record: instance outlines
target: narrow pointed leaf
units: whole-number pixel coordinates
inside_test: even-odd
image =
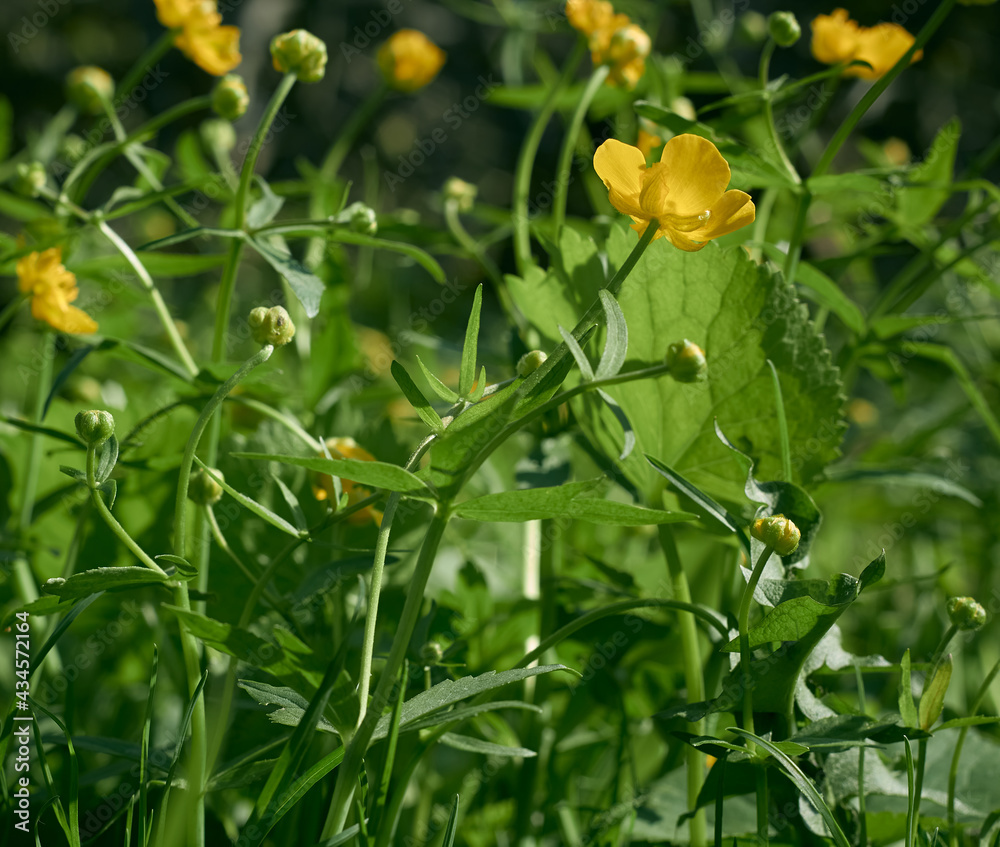
[[[595,378],[600,379],[614,376],[619,373],[625,361],[628,347],[628,331],[626,322],[623,312],[614,297],[602,288],[598,293],[606,315],[607,333],[605,347],[601,359],[595,372]]]
[[[940,716],[943,709],[944,699],[949,685],[953,670],[953,661],[950,654],[937,665],[934,671],[934,675],[927,681],[920,699],[918,714],[920,728],[926,731],[935,723]]]
[[[289,522],[261,504],[229,485],[222,477],[216,474],[195,455],[195,462],[234,499],[246,508],[273,526],[296,538],[301,536],[301,531]]]
[[[561,335],[570,352],[578,366],[584,379],[588,382],[594,380],[594,372],[590,363],[584,351],[572,333],[560,325],[558,328]]]
[[[433,494],[425,483],[413,474],[398,466],[382,462],[347,459],[328,459],[320,457],[300,457],[284,455],[246,452],[231,454],[235,458],[242,458],[261,461],[272,461],[305,468],[318,472],[351,480],[361,485],[389,491],[396,491],[409,496],[431,499]]]
[[[467,327],[460,366],[459,389],[459,394],[465,397],[469,394],[475,381],[482,300],[482,284],[476,288],[472,309]]]
[[[420,418],[427,424],[434,433],[441,433],[444,428],[441,418],[413,381],[405,369],[396,359],[391,362],[391,374],[407,400],[417,413]]]
[[[454,403],[461,399],[460,395],[451,389],[438,379],[422,361],[419,356],[415,356],[418,366],[434,392],[443,400]]]

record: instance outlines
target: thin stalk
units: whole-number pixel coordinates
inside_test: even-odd
[[[174,547],[177,555],[185,556],[186,538],[185,531],[186,501],[195,451],[211,417],[223,402],[225,398],[246,376],[249,372],[269,359],[275,349],[272,345],[265,345],[253,356],[249,359],[219,388],[205,406],[198,418],[187,441],[181,463],[175,505],[174,538]]]
[[[173,45],[177,32],[172,30],[167,30],[139,58],[126,74],[116,89],[115,100],[118,101],[128,96],[140,81],[142,76],[149,70],[151,66],[165,55]]]
[[[588,110],[594,97],[607,78],[611,67],[605,63],[595,68],[579,101],[572,115],[564,137],[557,165],[555,194],[552,212],[553,216],[553,240],[558,243],[559,235],[565,219],[568,190],[571,173],[574,148]]]
[[[20,293],[16,293],[0,313],[0,332],[13,319],[21,307],[27,299],[27,295]]]
[[[696,624],[694,615],[679,612],[678,619],[680,628],[686,688],[688,702],[702,702],[705,698],[703,671]],[[696,810],[689,822],[691,847],[704,847],[707,839],[706,822],[704,810],[698,807],[697,801],[703,784],[703,754],[695,747],[687,744],[687,792],[688,810]],[[682,602],[691,603],[690,587],[679,556],[673,531],[669,526],[661,525],[659,529],[659,540],[665,556],[673,591],[673,599]],[[704,734],[704,721],[692,722],[692,733],[699,736]]]
[[[374,707],[369,710],[347,747],[344,759],[338,770],[338,774],[325,825],[321,838],[328,838],[342,830],[346,821],[358,774],[376,725],[389,698],[391,690],[404,658],[420,613],[427,581],[433,567],[437,552],[450,516],[450,503],[442,503],[428,527],[407,592],[406,599],[391,649],[374,694]]]
[[[528,203],[532,170],[540,142],[549,120],[555,109],[559,95],[572,78],[586,50],[586,41],[581,37],[577,42],[561,75],[553,86],[532,124],[522,146],[516,167],[512,205],[512,218],[515,256],[518,272],[523,276],[531,264],[530,233]]]
[[[959,736],[954,749],[949,771],[947,801],[947,820],[951,847],[958,847],[960,840],[960,833],[957,827],[955,812],[955,800],[958,769],[962,751],[969,729],[967,725],[961,728]],[[984,679],[978,691],[975,699],[969,711],[970,716],[975,716],[987,694],[1000,669],[1000,661],[997,661]]]
[[[752,599],[756,588],[765,566],[774,550],[769,546],[764,548],[754,567],[749,581],[744,589],[739,609],[738,618],[740,649],[740,662],[745,686],[743,701],[743,728],[749,732],[755,732],[752,693],[752,687],[749,683],[749,676],[751,660],[748,631],[749,612]],[[748,742],[748,748],[753,749],[752,742]]]
[[[770,62],[777,45],[773,39],[769,38],[761,54],[759,70],[759,79],[762,91],[766,125],[770,140],[779,159],[793,181],[797,185],[801,184],[801,178],[788,156],[778,135],[774,118],[772,98],[767,90],[769,75]]]
[[[169,339],[184,367],[191,376],[197,376],[198,368],[187,348],[161,295],[152,278],[130,246],[124,241],[106,221],[98,219],[95,224],[102,233],[119,251],[133,269],[152,300],[154,308]]]
[[[859,824],[858,847],[868,847],[865,781],[865,760],[866,748],[862,745],[859,749],[858,780]],[[862,716],[867,716],[867,706],[863,675],[859,665],[855,665],[855,672],[858,694],[860,712]]]

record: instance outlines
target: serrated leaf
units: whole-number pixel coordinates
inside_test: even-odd
[[[390,367],[391,375],[410,404],[424,422],[435,433],[443,432],[444,426],[440,417],[413,381],[405,369],[397,360],[393,360]]]
[[[294,690],[286,686],[279,687],[251,680],[239,680],[238,685],[246,691],[258,703],[265,706],[278,706],[279,708],[268,713],[269,719],[276,724],[296,727],[308,706],[308,701]],[[323,718],[319,718],[316,729],[332,733],[336,732],[335,727]]]
[[[310,470],[351,480],[358,484],[374,488],[400,492],[409,496],[431,499],[433,495],[425,483],[408,471],[398,466],[380,462],[348,459],[328,459],[320,457],[300,457],[266,453],[232,453],[232,457],[261,461],[272,461],[305,468]]]
[[[248,243],[252,245],[263,258],[286,280],[303,307],[308,317],[313,318],[318,314],[320,303],[325,287],[323,281],[312,273],[286,250],[283,250],[261,238],[248,238]]]
[[[487,741],[475,737],[447,732],[441,736],[440,741],[444,745],[463,751],[504,758],[522,757],[526,758],[536,756],[537,752],[521,747],[512,747]]]
[[[638,453],[651,455],[682,474],[703,491],[737,500],[746,481],[715,436],[715,420],[733,443],[754,460],[758,479],[780,479],[782,463],[769,358],[778,370],[790,433],[793,483],[812,479],[838,455],[843,430],[841,385],[824,340],[790,286],[769,269],[755,265],[742,249],[724,250],[713,244],[695,253],[679,251],[663,239],[651,242],[617,296],[629,330],[629,357],[643,363],[660,362],[671,339],[692,338],[705,350],[708,362],[707,382],[687,385],[666,378],[617,385],[606,389],[618,402],[635,431]],[[589,438],[608,455],[617,454],[617,424],[598,398],[582,395],[572,403]],[[620,467],[653,503],[663,486],[657,474],[635,454]],[[611,267],[619,267],[634,246],[636,235],[616,225],[606,244]]]
[[[595,373],[597,379],[612,377],[618,374],[625,362],[628,348],[628,330],[626,321],[620,307],[614,297],[603,288],[598,294],[605,312],[606,320],[606,334],[605,347]]]
[[[167,577],[145,567],[107,567],[84,571],[65,578],[52,578],[43,583],[42,590],[49,594],[54,594],[65,600],[83,597],[105,590],[119,590],[156,584],[161,584],[167,581]]]
[[[477,287],[466,331],[460,366],[459,387],[458,393],[463,396],[467,396],[471,391],[475,380],[482,299],[482,284]]]

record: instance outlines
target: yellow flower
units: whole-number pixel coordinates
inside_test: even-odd
[[[222,16],[218,13],[215,0],[155,0],[158,20],[168,29],[181,29],[173,42],[187,57],[204,70],[213,75],[222,76],[234,69],[242,61],[239,46],[240,31],[238,27],[221,25]]]
[[[349,437],[330,437],[325,442],[332,458],[337,459],[354,459],[364,461],[375,461],[375,457]],[[353,505],[369,496],[370,491],[351,480],[340,477],[341,491],[348,496],[348,506]],[[313,485],[313,494],[317,500],[326,500],[334,496],[333,477],[320,473]],[[383,513],[369,506],[349,516],[348,521],[353,524],[364,524],[370,521],[380,524]]]
[[[639,128],[636,145],[646,159],[657,148],[664,144],[664,140],[658,135],[641,128]]]
[[[652,218],[660,222],[654,239],[666,236],[677,248],[692,252],[702,249],[710,240],[732,232],[753,222],[756,209],[749,195],[739,190],[726,190],[731,176],[730,168],[714,144],[704,138],[691,134],[683,134],[670,139],[665,145],[659,162],[647,167],[641,150],[613,139],[603,142],[594,155],[595,170],[609,190],[609,200],[616,209],[632,218],[634,230],[642,234]]]
[[[844,75],[873,80],[884,76],[913,45],[914,37],[902,27],[894,23],[882,23],[872,27],[862,27],[849,18],[849,12],[839,7],[830,15],[819,15],[811,23],[813,33],[811,47],[814,58],[823,63],[832,65],[858,60],[866,61],[872,68],[856,65],[845,69]],[[916,61],[922,58],[923,50],[918,50],[910,61]]]
[[[645,70],[645,60],[651,49],[651,42],[647,33],[626,15],[615,13],[611,3],[604,0],[567,0],[565,11],[571,25],[587,37],[594,65],[609,64],[611,69],[608,79],[609,83],[631,89],[635,87]]]
[[[378,64],[389,85],[396,90],[407,92],[415,91],[429,84],[439,72],[446,59],[446,53],[419,31],[411,29],[405,29],[395,32],[379,49],[377,55]]]
[[[23,257],[16,264],[19,288],[22,292],[31,296],[31,312],[34,317],[47,323],[57,330],[68,333],[94,333],[97,329],[97,323],[82,310],[69,304],[79,295],[75,275],[61,264],[61,248],[54,247],[42,252],[34,252]]]

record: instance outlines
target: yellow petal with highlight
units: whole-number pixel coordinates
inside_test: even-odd
[[[646,169],[644,156],[638,148],[610,138],[600,145],[594,156],[594,169],[609,190],[609,200],[618,211],[636,218],[647,218],[651,217],[644,212],[640,203],[640,196],[643,185],[643,173]]]
[[[664,149],[659,163],[670,172],[670,190],[664,213],[687,216],[700,214],[711,207],[725,192],[731,177],[731,172],[727,162],[712,142],[700,136],[684,133],[669,140]]]
[[[187,27],[177,38],[175,44],[196,64],[208,73],[217,76],[223,76],[239,65],[242,59],[239,49],[240,29],[234,26],[212,26],[204,28]]]

